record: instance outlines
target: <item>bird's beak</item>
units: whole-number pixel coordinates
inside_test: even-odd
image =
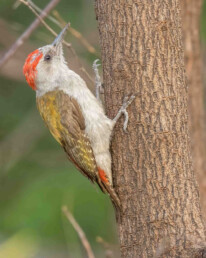
[[[55,39],[51,45],[55,47],[56,48],[58,48],[59,44],[60,46],[62,42],[67,30],[70,25],[70,23],[68,23],[59,34]]]

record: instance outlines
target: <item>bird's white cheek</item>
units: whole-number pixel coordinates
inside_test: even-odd
[[[36,82],[37,84],[41,84],[40,83],[45,81],[46,75],[45,71],[43,70],[41,65],[38,65],[37,67]]]
[[[37,93],[39,96],[45,94],[46,92],[54,90],[55,88],[59,86],[56,82],[59,81],[59,76],[58,69],[54,69],[53,65],[51,64],[39,64],[37,68],[37,74],[35,82],[36,82]]]

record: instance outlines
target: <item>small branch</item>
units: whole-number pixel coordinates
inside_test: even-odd
[[[32,10],[32,11],[42,23],[53,35],[57,36],[57,35],[49,25],[39,16],[37,12],[39,12],[41,9],[36,5],[34,5],[32,1],[27,2],[24,0],[19,0],[19,1],[27,6],[28,6],[29,9]],[[62,42],[65,44],[75,57],[77,61],[79,64],[80,68],[88,78],[93,84],[94,82],[91,77],[90,77],[88,73],[82,65],[75,51],[70,44],[64,41]],[[55,19],[55,20],[55,24],[56,24],[60,27],[62,27],[60,22],[58,21],[53,17],[49,16],[48,18],[54,22],[54,19]],[[45,11],[43,9],[41,13]]]
[[[95,83],[91,76],[90,75],[85,68],[81,65],[81,68],[80,69],[87,77],[93,84]],[[75,54],[76,54],[76,53],[75,52]]]
[[[40,22],[39,18],[36,18],[33,22],[26,30],[17,40],[3,56],[1,57],[0,62],[0,67],[8,61],[14,54],[21,45],[22,47],[22,45],[26,39],[28,39],[32,32],[37,28],[40,23]],[[51,2],[45,7],[43,11],[40,15],[41,19],[45,18],[50,11],[57,5],[60,0],[51,0]]]
[[[86,38],[84,38],[82,34],[78,31],[70,26],[69,29],[68,29],[71,34],[80,41],[81,44],[91,53],[96,55],[97,57],[98,55],[96,49],[88,42]],[[56,18],[56,25],[58,21],[58,23],[63,25],[64,27],[66,24],[66,23],[62,18],[58,12],[59,11],[54,10],[53,13],[53,14]],[[51,18],[53,18],[52,16]]]
[[[115,248],[112,248],[112,245],[108,243],[102,238],[98,236],[96,239],[96,241],[102,245],[105,250],[105,252],[106,258],[113,258],[115,256],[113,250],[111,250]]]
[[[56,37],[58,34],[45,22],[37,12],[32,6],[33,5],[29,4],[31,3],[23,0],[20,0],[20,2],[27,6],[36,16],[40,21],[47,29],[48,30]],[[71,47],[71,44],[67,43],[64,39],[63,41],[63,44],[67,46],[67,47]]]
[[[52,16],[51,15],[47,15],[47,19],[48,19],[61,28],[62,28],[62,24],[58,21]],[[38,13],[39,15],[43,10],[30,0],[27,0],[28,3],[29,1],[29,3]],[[55,11],[54,9],[53,11]]]
[[[84,38],[82,34],[78,31],[70,26],[68,29],[68,30],[74,37],[78,39],[83,46],[91,53],[97,56],[98,56],[96,49],[88,42],[86,38]],[[63,20],[58,11],[54,10],[53,13],[54,17],[50,15],[47,16],[47,18],[57,25],[57,26],[61,28],[65,26],[67,23]],[[27,1],[23,0],[17,0],[22,3],[23,3],[29,7],[34,14],[38,17],[38,14],[42,13],[43,11],[35,4],[30,0]],[[47,29],[54,35],[55,35],[55,32],[43,21],[44,24]]]
[[[95,258],[94,254],[91,248],[90,244],[87,239],[85,234],[82,229],[77,222],[73,216],[67,208],[68,207],[64,206],[62,207],[62,211],[67,218],[70,222],[74,228],[78,235],[87,253],[88,257],[89,258]]]

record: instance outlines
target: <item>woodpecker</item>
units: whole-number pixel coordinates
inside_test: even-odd
[[[52,135],[63,148],[71,162],[73,162],[80,172],[93,182],[96,182],[104,193],[108,193],[116,208],[121,207],[120,201],[113,187],[112,178],[110,147],[111,136],[115,124],[122,114],[125,114],[124,130],[126,130],[128,119],[126,108],[131,104],[135,97],[134,95],[125,98],[122,106],[116,116],[113,120],[109,119],[105,114],[99,95],[101,87],[101,83],[96,59],[93,65],[96,77],[96,98],[88,88],[84,80],[67,66],[64,58],[62,44],[63,38],[69,25],[68,23],[52,43],[52,44],[37,49],[28,55],[23,68],[23,72],[30,87],[36,91],[36,98],[37,106],[41,116],[46,124]]]

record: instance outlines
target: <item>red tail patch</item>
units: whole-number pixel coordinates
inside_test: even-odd
[[[99,178],[100,176],[101,181],[105,183],[109,183],[106,173],[104,172],[105,171],[100,168],[98,168]]]
[[[33,90],[36,90],[35,80],[36,72],[36,67],[38,64],[43,55],[43,53],[41,53],[38,49],[29,54],[26,60],[23,68],[23,72],[25,76],[28,83]]]

